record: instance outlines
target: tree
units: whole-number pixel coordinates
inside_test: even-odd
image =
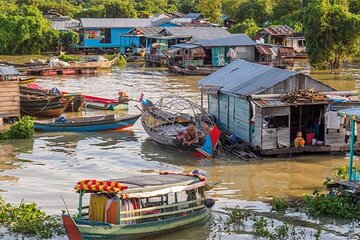
[[[216,23],[220,23],[220,18],[222,13],[221,10],[222,3],[221,0],[199,0],[197,7],[198,11],[199,10],[203,17],[207,18],[212,22]]]
[[[305,40],[306,40],[306,49],[309,56],[309,62],[314,66],[321,68],[325,68],[338,69],[343,59],[359,52],[360,34],[360,17],[349,12],[346,6],[338,3],[331,3],[330,0],[315,0],[309,4],[304,11],[303,19]]]
[[[103,17],[110,18],[132,18],[137,16],[137,13],[135,9],[135,5],[133,1],[129,0],[108,0],[103,3],[105,10],[105,16]],[[102,2],[104,1],[99,1]]]
[[[79,42],[79,33],[72,31],[68,31],[64,32],[60,32],[59,37],[60,42],[62,46],[66,49],[68,49],[72,46],[71,45]]]
[[[352,13],[356,14],[360,14],[360,1],[358,0],[350,0],[349,5],[349,11]]]
[[[246,19],[246,20],[233,26],[230,30],[231,33],[244,33],[251,37],[255,36],[259,30],[261,30],[262,29],[258,26],[254,20],[255,19]]]
[[[23,5],[10,14],[0,14],[0,54],[37,54],[43,51],[53,50],[57,43],[58,33],[52,29],[50,22],[44,19],[40,11],[36,7]]]
[[[290,15],[300,10],[302,6],[302,0],[277,0],[275,1],[274,2],[272,15],[272,19],[274,20],[278,20],[283,17]]]
[[[269,10],[268,2],[265,0],[247,0],[239,5],[235,15],[235,19],[239,22],[243,22],[244,21],[248,18],[252,18],[258,24],[263,24],[268,20],[269,14],[270,8]]]
[[[240,4],[246,1],[247,0],[223,0],[222,7],[224,15],[229,16],[227,17],[235,18],[237,9],[239,8]]]

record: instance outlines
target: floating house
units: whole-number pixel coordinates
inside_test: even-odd
[[[209,113],[213,115],[222,130],[228,131],[263,154],[275,154],[297,152],[325,152],[346,150],[350,147],[346,142],[346,129],[337,117],[336,110],[351,106],[359,105],[358,93],[350,91],[340,92],[327,85],[299,72],[284,70],[242,60],[235,61],[199,81],[202,98],[206,95],[208,100],[207,104]],[[295,148],[293,144],[298,132],[302,132],[307,144],[301,148]],[[317,99],[303,99],[297,96],[297,91],[302,91],[304,95],[316,92]],[[284,96],[294,96],[294,101],[284,100]],[[337,124],[333,125],[334,118]],[[332,120],[328,121],[331,116]]]
[[[78,50],[90,51],[100,49],[119,49],[120,52],[123,53],[129,48],[133,46],[140,46],[140,38],[125,36],[131,31],[135,28],[147,27],[151,25],[150,19],[120,18],[82,18],[81,21],[80,40],[80,44],[75,47]]]
[[[20,117],[20,96],[19,87],[18,83],[20,74],[13,66],[0,66],[0,118],[9,117]]]
[[[225,36],[209,35],[211,36],[200,36],[192,37],[189,42],[172,46],[179,50],[175,57],[174,63],[182,67],[193,66],[205,66],[222,67],[236,59],[243,59],[249,61],[255,61],[255,42],[245,34],[230,34],[226,33]]]
[[[292,36],[294,35],[295,31],[290,27],[286,25],[280,25],[278,26],[273,26],[265,28],[261,30],[255,35],[253,39],[258,43],[263,44],[269,44],[276,45],[287,46],[287,43]]]

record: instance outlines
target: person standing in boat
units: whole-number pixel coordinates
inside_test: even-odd
[[[120,104],[128,103],[129,99],[129,97],[126,92],[121,90],[120,92],[119,90],[118,96],[119,94],[118,101]]]
[[[199,136],[195,128],[195,127],[194,123],[191,122],[186,130],[183,135],[183,144],[186,145],[191,146],[192,144],[199,143]]]

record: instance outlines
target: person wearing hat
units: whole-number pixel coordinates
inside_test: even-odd
[[[118,102],[122,104],[125,103],[127,103],[129,100],[129,98],[126,92],[121,90],[120,92],[119,90],[118,97]]]

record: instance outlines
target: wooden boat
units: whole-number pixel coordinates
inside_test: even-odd
[[[116,130],[126,128],[131,126],[139,119],[141,115],[131,115],[119,117],[114,114],[106,115],[88,117],[76,118],[68,118],[62,117],[48,121],[35,121],[34,126],[35,130],[40,131],[95,131]]]
[[[37,77],[33,76],[29,77],[24,77],[20,78],[19,83],[22,84],[26,84],[31,83],[36,81]]]
[[[128,110],[129,106],[129,104],[127,103],[119,103],[117,99],[112,99],[97,97],[88,95],[84,95],[85,106],[88,108],[91,108],[103,110]]]
[[[62,75],[75,75],[77,74],[77,70],[74,68],[64,68],[66,69],[62,69],[61,72]]]
[[[64,99],[69,99],[69,103],[65,111],[74,112],[78,112],[82,111],[85,103],[84,100],[83,95],[80,93],[71,93],[59,91],[57,89],[55,90],[59,92],[56,92],[49,89],[43,89],[37,84],[28,84],[26,87],[28,88],[22,88],[22,92],[29,94],[36,94],[42,96],[51,94],[53,95],[57,95],[61,94]]]
[[[36,116],[53,117],[57,117],[61,115],[65,111],[69,104],[70,100],[63,98],[62,94],[58,93],[54,93],[43,91],[37,91],[34,89],[28,87],[20,86],[20,109],[22,114],[27,115]]]
[[[55,69],[43,69],[45,70],[41,70],[40,73],[41,76],[56,76],[57,74],[57,70]]]
[[[170,71],[181,74],[188,75],[205,75],[203,76],[209,75],[214,72],[220,69],[222,67],[197,67],[193,66],[185,67],[174,66],[170,66]]]
[[[206,198],[205,192],[212,188],[208,184],[208,180],[204,176],[196,174],[180,174],[163,172],[165,173],[133,176],[106,181],[87,180],[83,180],[78,183],[75,188],[79,195],[79,200],[78,213],[77,217],[72,217],[69,213],[62,216],[65,229],[70,240],[81,239],[144,239],[150,236],[162,234],[203,223],[209,219],[211,215],[211,209],[215,202],[213,199]],[[83,198],[84,194],[90,194],[90,200],[88,205],[83,204]]]
[[[83,93],[66,93],[62,92],[64,98],[66,99],[70,99],[70,102],[66,110],[66,111],[71,112],[78,112],[82,111],[85,104],[83,95],[81,94]]]
[[[112,67],[118,60],[120,56],[120,54],[117,54],[112,60],[96,61],[90,61],[78,62],[70,63],[71,67],[80,68],[90,68],[103,69],[107,69]]]
[[[183,144],[182,134],[185,132],[190,122],[195,122],[195,127],[200,137],[200,142],[202,141],[201,137],[202,133],[202,123],[207,122],[213,125],[213,123],[206,111],[199,106],[184,98],[176,96],[170,96],[162,98],[153,105],[149,100],[141,100],[142,112],[141,124],[151,139],[161,144],[173,147],[180,149],[194,151],[198,145],[194,145],[188,146]]]

